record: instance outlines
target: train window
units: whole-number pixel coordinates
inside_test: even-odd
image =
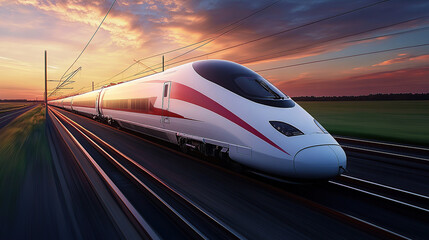
[[[282,99],[283,97],[284,99],[283,94],[279,93],[274,89],[273,89],[261,79],[260,79],[253,77],[239,77],[234,80],[237,85],[240,89],[242,91],[246,94],[252,97],[263,98]]]
[[[252,101],[266,105],[285,108],[293,107],[295,104],[291,99],[257,73],[241,65],[232,62],[220,60],[207,60],[203,61],[194,62],[192,66],[197,73],[204,78],[237,94]]]
[[[166,97],[168,96],[168,89],[169,85],[167,84],[165,84],[164,87],[164,91],[163,96]]]
[[[149,98],[142,98],[140,99],[121,99],[103,100],[103,104],[104,108],[108,109],[127,110],[127,109],[139,112],[147,113],[147,112],[151,111],[151,107],[150,100]]]

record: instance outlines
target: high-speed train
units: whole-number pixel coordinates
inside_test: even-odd
[[[49,104],[117,124],[122,127],[136,131],[179,145],[182,149],[198,151],[205,155],[225,157],[260,173],[276,177],[307,180],[330,179],[345,171],[347,162],[345,153],[335,139],[308,113],[290,98],[257,73],[241,65],[229,61],[219,60],[204,60],[190,63],[156,74],[75,96],[49,101]]]

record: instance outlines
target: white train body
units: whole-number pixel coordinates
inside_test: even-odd
[[[276,176],[299,179],[328,179],[336,176],[346,169],[346,155],[334,138],[309,114],[291,99],[282,93],[267,81],[251,70],[235,63],[218,60],[207,60],[187,64],[153,75],[76,96],[50,102],[50,104],[87,115],[96,116],[116,122],[123,127],[144,133],[184,147],[196,148],[205,153],[216,152],[221,155],[227,154],[232,160],[259,171]]]

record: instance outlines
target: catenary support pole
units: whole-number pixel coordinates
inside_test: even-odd
[[[45,88],[44,99],[45,109],[46,107],[45,112],[46,116],[47,114],[47,52],[45,49]]]

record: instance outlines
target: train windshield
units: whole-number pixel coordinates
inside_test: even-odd
[[[281,107],[285,108],[292,107],[295,105],[293,101],[269,82],[255,72],[241,65],[232,62],[220,60],[208,60],[204,61],[200,61],[193,63],[193,67],[197,73],[204,78],[225,88],[239,95],[255,102],[276,107]]]
[[[285,98],[284,94],[275,88],[274,88],[264,79],[259,78],[255,77],[238,77],[234,79],[235,82],[242,92],[252,97],[260,98],[277,99],[283,99]]]

